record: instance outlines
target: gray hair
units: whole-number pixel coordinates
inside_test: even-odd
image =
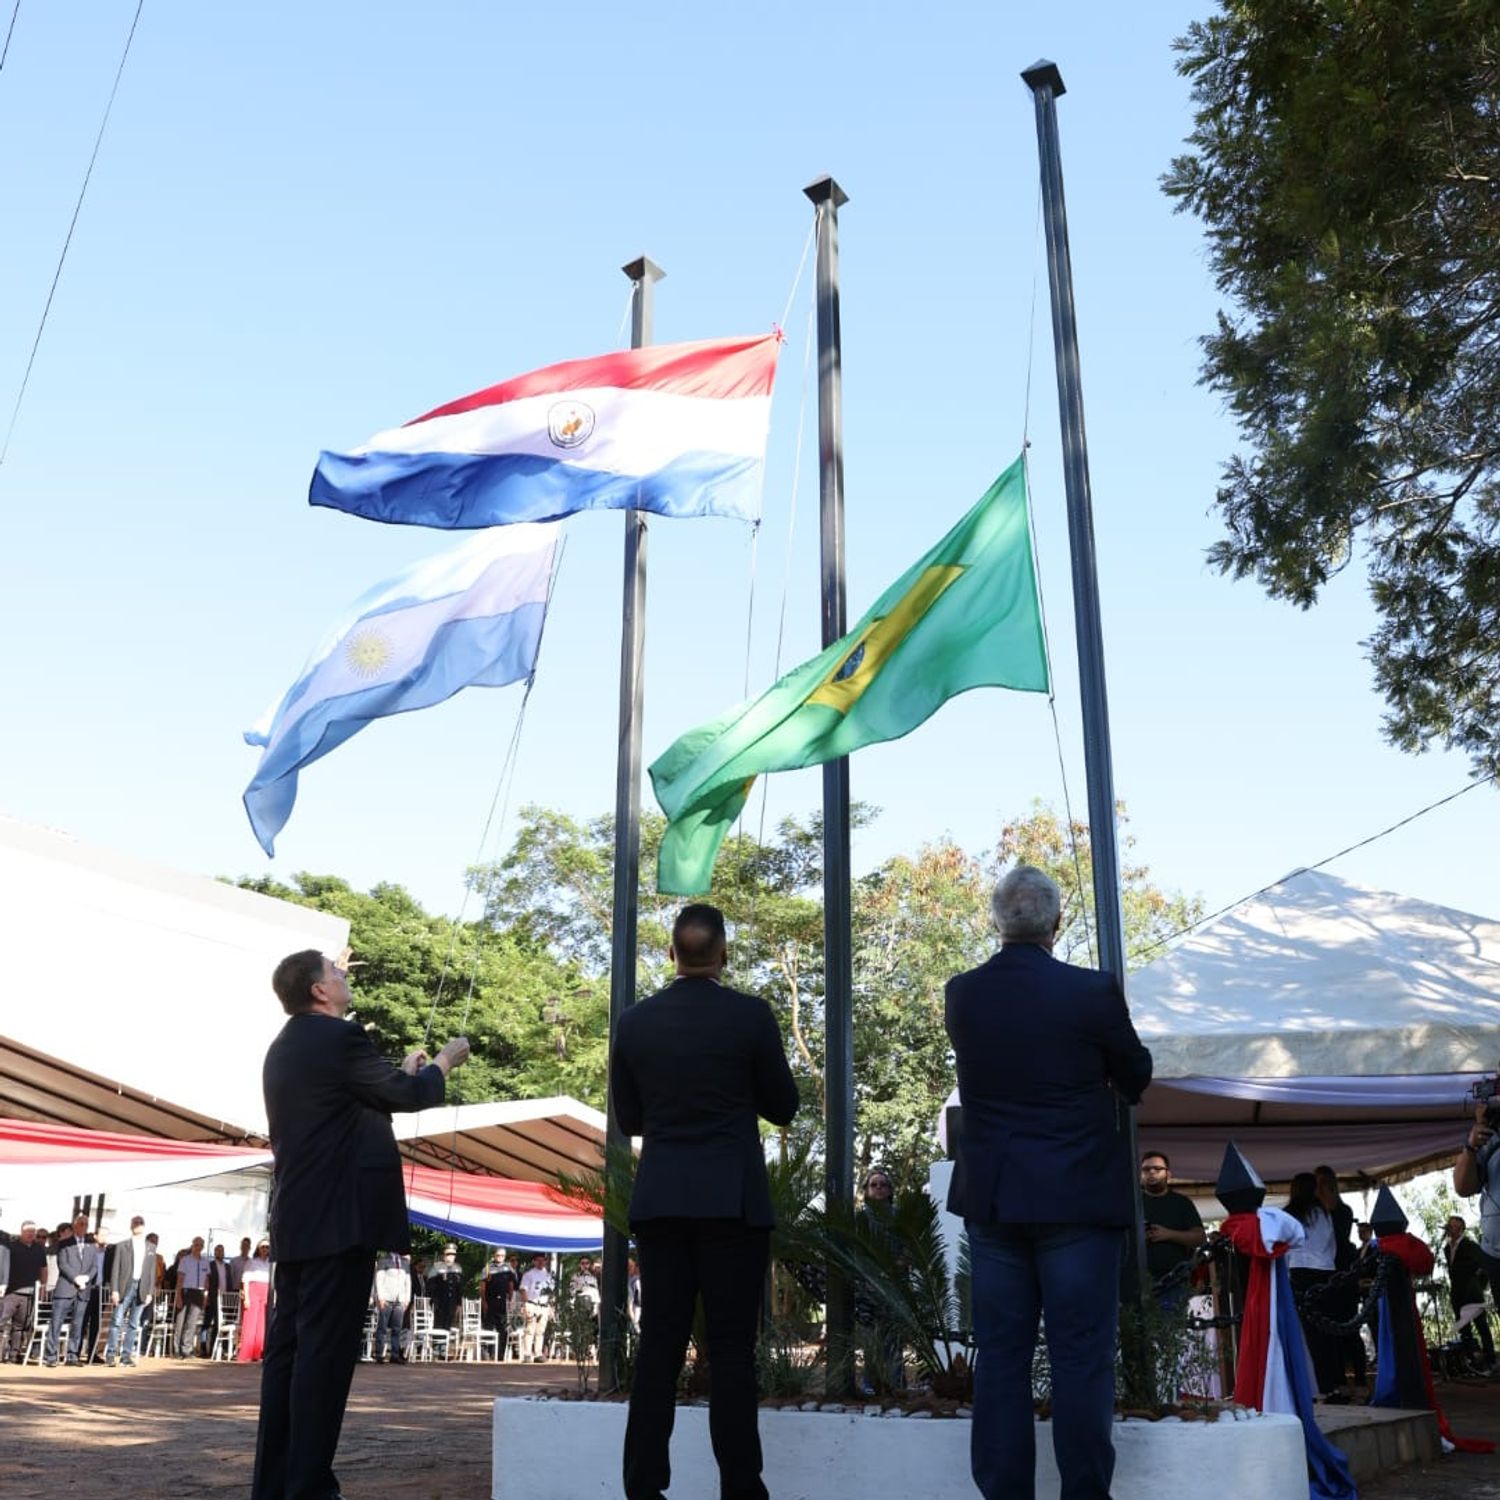
[[[1054,936],[1061,909],[1060,891],[1055,882],[1041,870],[1028,865],[1018,865],[1000,879],[992,891],[991,908],[994,924],[1004,942],[1048,943]]]

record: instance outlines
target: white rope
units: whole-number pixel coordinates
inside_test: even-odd
[[[505,825],[526,714],[533,688],[556,582],[562,566],[567,537],[561,536],[546,597],[534,664],[526,682],[478,844],[476,863],[482,867],[493,829],[496,849]],[[426,1052],[430,1045],[434,1023],[444,992],[457,941],[474,887],[467,880],[458,915],[451,924],[449,945],[425,1028],[421,1050]],[[458,1035],[465,1035],[474,993],[483,931],[483,912],[475,936],[466,1001]],[[460,1106],[454,1103],[450,1147],[450,1182],[449,1219],[452,1215],[454,1162],[456,1158],[457,1112]],[[491,864],[482,894],[486,911],[495,880],[495,862]],[[408,1194],[413,1190],[415,1165],[413,1157],[408,1178]],[[421,1110],[417,1111],[413,1143],[420,1137]],[[497,807],[501,814],[496,822]]]
[[[1023,411],[1022,451],[1029,524],[1032,541],[1034,577],[1042,626],[1049,682],[1048,700],[1063,796],[1067,840],[1078,887],[1081,913],[1090,963],[1097,963],[1093,924],[1089,920],[1088,893],[1085,889],[1079,851],[1075,835],[1067,770],[1056,703],[1055,681],[1030,478],[1029,461],[1030,440],[1029,433],[1042,231],[1042,195],[1039,183],[1034,238],[1033,276],[1027,345],[1025,392]]]
[[[810,251],[816,239],[820,216],[815,214],[813,222],[809,229],[793,281],[778,328],[784,330],[788,322]]]
[[[779,680],[781,675],[795,533],[802,468],[802,459],[812,364],[816,311],[815,300],[810,298],[805,336],[798,418],[795,443],[781,596],[772,681]],[[764,840],[768,793],[768,777],[761,776],[761,802],[757,842],[762,845]],[[815,215],[814,228],[809,238],[815,239],[820,221]]]

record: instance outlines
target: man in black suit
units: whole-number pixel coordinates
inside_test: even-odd
[[[974,1481],[987,1500],[1025,1500],[1034,1493],[1035,1435],[1031,1377],[1039,1314],[1044,1316],[1051,1370],[1053,1439],[1063,1500],[1106,1500],[1113,1470],[1113,1364],[1122,1253],[1133,1214],[1134,1166],[1128,1154],[1124,1104],[1137,1101],[1151,1077],[1151,1057],[1137,1037],[1114,978],[1057,961],[1050,952],[1061,922],[1059,889],[1042,871],[1020,865],[997,883],[991,907],[1003,947],[985,964],[948,981],[945,1023],[956,1054],[962,1124],[948,1208],[965,1219],[971,1252],[973,1312],[977,1349],[971,1464]]]
[[[340,1490],[332,1468],[368,1303],[376,1248],[410,1249],[401,1163],[390,1122],[391,1113],[429,1107],[442,1101],[447,1073],[469,1056],[465,1038],[452,1039],[431,1062],[417,1050],[397,1070],[381,1058],[359,1024],[344,1019],[351,1000],[345,971],[314,950],[284,958],[273,975],[272,986],[290,1018],[266,1054],[263,1083],[275,1169],[271,1210],[275,1292],[264,1355],[260,1415],[252,1490],[253,1500],[336,1500]]]
[[[99,1280],[99,1251],[88,1238],[87,1217],[79,1214],[73,1222],[71,1232],[60,1239],[57,1249],[58,1278],[52,1300],[52,1316],[46,1339],[43,1363],[50,1367],[58,1362],[59,1339],[64,1329],[68,1331],[64,1351],[66,1365],[77,1365],[91,1292]]]
[[[724,920],[717,908],[699,903],[685,907],[675,922],[669,955],[679,976],[666,989],[626,1010],[620,1018],[611,1061],[611,1093],[617,1119],[625,1134],[644,1138],[628,1216],[639,1250],[644,1309],[624,1447],[624,1482],[628,1500],[658,1500],[670,1482],[669,1449],[676,1391],[698,1295],[703,1297],[711,1372],[710,1429],[724,1500],[765,1500],[753,1353],[774,1217],[757,1117],[781,1126],[790,1123],[800,1103],[775,1018],[765,1002],[719,983],[727,958]]]

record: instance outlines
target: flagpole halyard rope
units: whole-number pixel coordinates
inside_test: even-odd
[[[548,586],[532,671],[528,675],[479,842],[476,863],[482,865],[498,805],[502,809],[495,839],[504,827],[527,709],[533,689],[553,596],[565,553],[566,533],[559,535],[556,555]],[[424,1032],[422,1051],[430,1046],[433,1028],[473,887],[467,880],[458,916],[451,923],[449,944]],[[464,1034],[470,1012],[477,973],[483,924],[482,912],[472,956],[469,987],[458,1035]],[[456,1159],[456,1117],[458,1106],[454,1105],[453,1127],[450,1143],[450,1158]],[[483,892],[486,911],[495,879],[493,867]],[[414,1189],[415,1162],[413,1158],[408,1179],[408,1194]],[[451,1159],[449,1215],[451,1219],[453,1183]]]
[[[1029,526],[1032,540],[1033,570],[1043,634],[1048,676],[1048,701],[1063,797],[1066,835],[1079,894],[1079,902],[1090,964],[1096,963],[1096,948],[1073,819],[1066,763],[1056,702],[1055,680],[1040,563],[1029,467],[1030,436],[1029,431],[1042,234],[1042,197],[1040,183],[1038,189],[1034,243],[1033,277],[1028,328],[1022,444]]]
[[[808,385],[815,307],[810,300],[789,500],[788,525],[773,680],[779,679],[790,583],[792,548],[800,489],[801,461],[808,398]],[[746,656],[743,698],[749,699],[755,583],[758,552],[758,539],[761,522],[756,521],[751,540],[751,572],[750,619],[747,623]],[[785,341],[785,331],[810,252],[816,243],[818,224],[816,217],[809,229],[778,330]],[[763,843],[767,787],[764,776],[761,780],[761,811],[757,843]],[[743,850],[745,811],[742,807],[738,835]]]
[[[810,298],[806,327],[798,420],[796,432],[781,596],[772,680],[779,681],[783,657],[796,521],[797,515],[814,341],[816,305]],[[761,803],[757,844],[764,844],[769,782],[764,775],[761,779]],[[809,237],[816,242],[820,221],[815,215],[814,227]]]

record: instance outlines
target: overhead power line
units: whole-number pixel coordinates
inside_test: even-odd
[[[144,4],[144,0],[138,0],[130,29],[119,61],[103,115],[52,280],[0,451],[0,466],[5,461],[31,375],[42,336],[105,132]],[[13,11],[11,26],[13,31],[16,16]],[[8,51],[9,34],[5,45]]]
[[[11,16],[6,33],[4,44],[0,49],[0,69],[3,69],[8,53],[15,27],[21,3],[21,0],[15,0]]]
[[[1319,870],[1338,859],[1367,846],[1466,794],[1496,780],[1496,773],[1492,772],[1424,806],[1384,828],[1310,865],[1300,867],[1296,874]],[[1287,876],[1259,888],[1167,936],[1136,950],[1135,954],[1145,954],[1165,946],[1221,917],[1241,905],[1273,889],[1291,877]]]

